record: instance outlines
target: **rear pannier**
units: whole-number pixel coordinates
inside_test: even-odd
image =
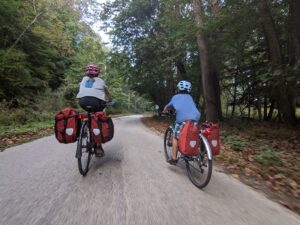
[[[98,144],[99,143],[105,143],[109,141],[113,138],[114,134],[114,125],[112,119],[105,113],[107,112],[97,112],[92,116],[91,127],[91,132],[94,143]]]
[[[180,152],[185,155],[188,156],[195,156],[198,154],[199,150],[200,142],[199,133],[199,129],[198,124],[190,120],[189,120],[185,122],[184,123],[179,135],[178,147]]]
[[[65,108],[56,114],[55,119],[55,135],[57,140],[61,143],[72,143],[76,141],[78,136],[80,124],[80,121],[78,117],[78,114],[74,109],[70,108]]]
[[[206,136],[211,148],[211,150],[214,156],[220,154],[221,146],[220,129],[218,124],[206,123],[201,126],[201,133],[205,136]]]

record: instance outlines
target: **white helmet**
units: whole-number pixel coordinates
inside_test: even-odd
[[[185,80],[181,80],[177,85],[178,90],[181,91],[187,91],[189,93],[191,92],[192,86],[190,82]]]

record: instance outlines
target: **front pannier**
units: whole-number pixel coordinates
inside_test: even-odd
[[[105,143],[109,141],[113,138],[114,134],[114,125],[112,119],[105,113],[107,112],[97,112],[92,116],[91,127],[91,132],[94,143],[98,144],[99,143]]]
[[[78,117],[78,114],[74,109],[70,108],[65,108],[58,112],[55,116],[55,135],[57,140],[61,143],[72,143],[76,141],[78,136],[79,131],[80,121]]]

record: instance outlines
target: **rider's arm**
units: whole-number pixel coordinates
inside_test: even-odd
[[[173,98],[172,98],[170,102],[165,106],[163,112],[166,113],[169,111],[174,109],[173,104],[173,100],[172,102]]]
[[[112,98],[109,92],[107,87],[105,87],[105,90],[104,88],[106,96],[108,101],[111,102],[112,100]]]

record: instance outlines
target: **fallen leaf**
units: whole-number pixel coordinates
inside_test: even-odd
[[[299,198],[300,198],[300,194],[299,191],[291,190],[292,193],[294,197]]]
[[[268,181],[266,181],[266,185],[270,188],[273,186],[272,182]]]
[[[287,178],[282,174],[276,174],[274,177],[275,180],[281,180]]]
[[[231,173],[232,177],[237,178],[239,178],[239,175],[237,174],[232,174]]]
[[[251,169],[247,168],[245,168],[244,171],[245,176],[250,176],[254,173],[253,172]]]
[[[298,188],[298,184],[293,180],[289,178],[289,179],[286,180],[287,183],[292,189],[297,190]]]

